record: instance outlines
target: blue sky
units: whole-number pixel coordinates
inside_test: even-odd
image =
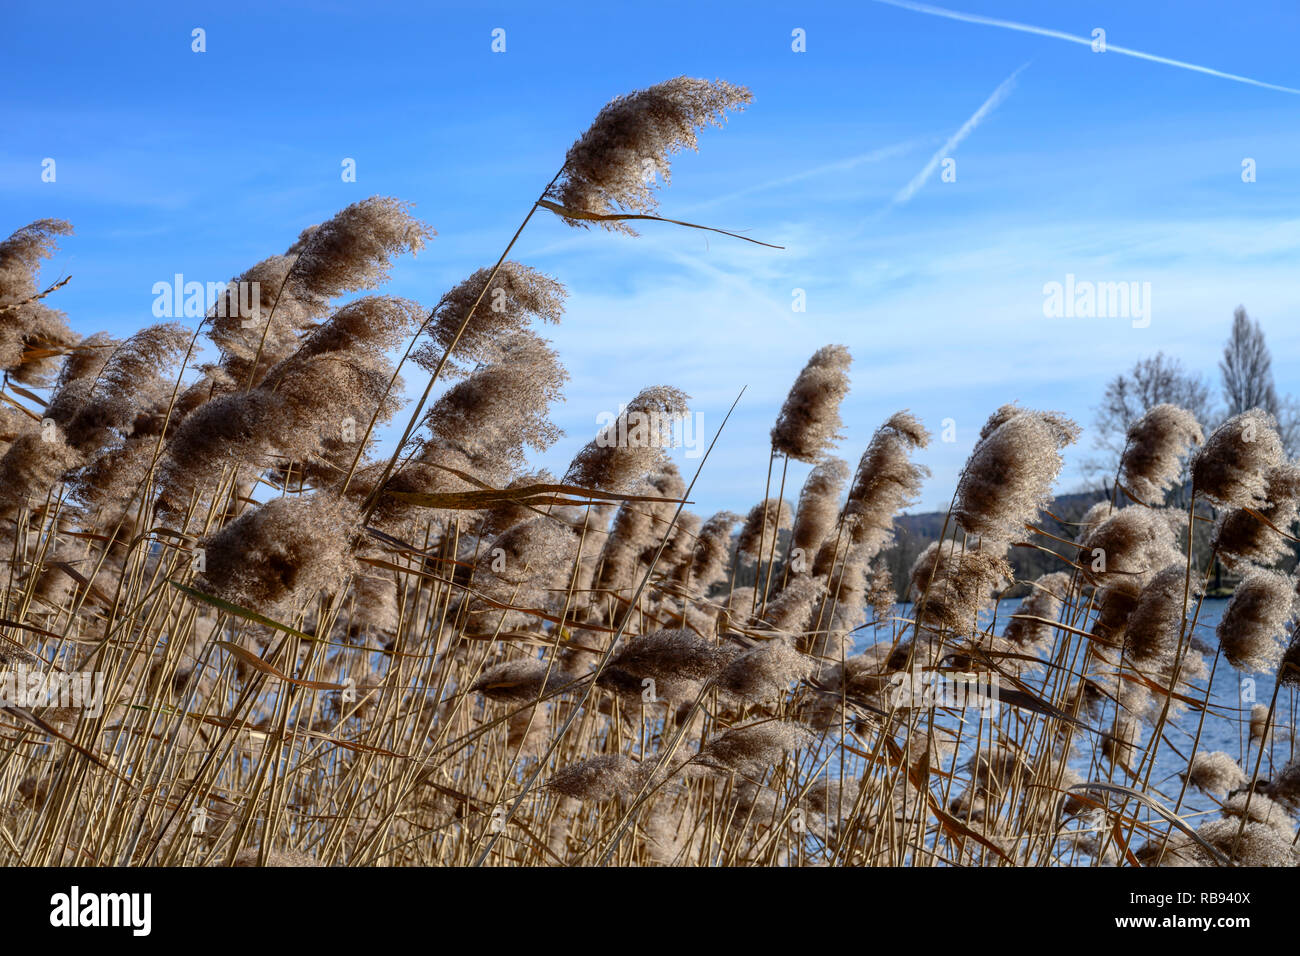
[[[369,194],[406,198],[439,235],[417,259],[400,262],[386,291],[432,304],[446,288],[495,259],[572,142],[611,96],[684,73],[749,85],[755,103],[674,163],[673,185],[661,193],[661,212],[783,244],[783,252],[652,222],[637,239],[571,229],[549,215],[535,216],[513,256],[562,280],[571,291],[566,321],[549,331],[573,376],[554,417],[567,436],[538,462],[558,470],[595,431],[596,418],[650,383],[683,387],[711,433],[742,386],[748,389],[693,494],[699,509],[746,508],[762,495],[769,427],[794,376],[820,344],[845,343],[855,356],[840,454],[855,462],[876,426],[898,408],[912,408],[936,434],[952,418],[957,441],[935,443],[918,458],[935,472],[919,507],[943,509],[983,419],[1005,401],[1064,411],[1089,426],[1106,379],[1159,349],[1212,376],[1235,305],[1244,304],[1267,331],[1280,392],[1300,392],[1300,294],[1294,280],[1300,233],[1300,95],[1041,35],[883,3],[431,4],[83,4],[10,2],[0,49],[7,67],[0,174],[6,233],[38,217],[66,217],[77,228],[42,277],[74,276],[53,300],[79,331],[125,332],[152,321],[153,284],[173,277],[221,282],[291,243],[302,228]],[[1300,88],[1300,8],[1285,2],[1044,3],[954,0],[943,9],[1088,37],[1100,26],[1109,44],[1285,87]],[[1150,282],[1150,324],[1141,328],[1124,318],[1045,318],[1043,286],[1070,274],[1081,280]],[[1078,486],[1094,440],[1089,430],[1068,454],[1061,489]],[[942,157],[956,160],[956,182],[921,173]],[[342,158],[357,160],[357,182],[341,181]],[[491,30],[506,29],[506,53],[491,52]],[[206,30],[206,53],[191,52],[192,28]],[[56,159],[57,181],[41,182],[43,158]],[[791,51],[793,29],[806,30],[806,53]],[[806,290],[806,312],[791,310],[793,289]],[[1243,159],[1255,160],[1257,181],[1242,182]],[[791,496],[806,468],[791,468]]]

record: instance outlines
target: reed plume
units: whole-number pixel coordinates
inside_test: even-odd
[[[1277,667],[1283,653],[1281,638],[1295,612],[1296,594],[1293,580],[1283,573],[1265,569],[1256,569],[1246,574],[1236,588],[1216,629],[1216,634],[1225,658],[1235,668],[1255,672],[1270,671]]]
[[[987,423],[959,481],[953,515],[959,527],[968,533],[979,535],[990,541],[1009,540],[1023,531],[1050,497],[1050,489],[1064,463],[1059,450],[1076,440],[1079,432],[1077,425],[1055,413],[1045,413],[1003,406]]]
[[[57,237],[71,235],[73,231],[70,223],[56,219],[41,219],[22,227],[0,243],[0,370],[16,382],[27,385],[43,385],[54,374],[60,354],[78,343],[79,337],[68,327],[65,315],[40,301],[36,277],[42,260],[50,258],[56,250]]]
[[[1152,407],[1128,427],[1126,438],[1126,446],[1120,462],[1120,478],[1127,491],[1143,504],[1156,505],[1163,503],[1165,495],[1179,477],[1181,462],[1193,446],[1199,446],[1204,440],[1202,429],[1192,413],[1173,404],[1163,403]]]
[[[205,568],[196,583],[207,592],[239,606],[281,612],[323,593],[339,593],[356,567],[351,543],[357,519],[347,506],[328,495],[317,495],[306,498],[278,498],[245,513],[202,542]]]
[[[702,638],[687,629],[656,631],[631,638],[615,655],[610,662],[611,666],[639,678],[649,677],[665,681],[700,681],[715,676],[734,655],[729,649]]]
[[[1180,564],[1172,564],[1155,574],[1141,592],[1128,621],[1125,639],[1126,649],[1137,666],[1144,672],[1167,668],[1172,665],[1185,626],[1184,609],[1184,595],[1187,585],[1185,568]],[[1190,597],[1193,601],[1199,597],[1197,586],[1193,583]]]
[[[848,349],[842,346],[830,345],[821,348],[812,356],[797,378],[779,414],[771,433],[773,451],[792,459],[812,463],[822,457],[840,437],[841,422],[839,407],[849,388],[848,369],[852,361]]]
[[[779,531],[791,527],[792,514],[788,501],[773,499],[768,499],[754,506],[748,514],[736,540],[736,552],[761,559],[763,550],[771,545]]]
[[[518,703],[534,701],[568,683],[570,679],[558,669],[537,658],[516,658],[490,666],[468,687],[469,691],[480,693],[493,700]]]
[[[546,783],[547,788],[565,796],[582,801],[601,802],[633,793],[637,783],[637,764],[622,753],[596,756],[559,770]]]
[[[1008,621],[1003,637],[1007,640],[1024,648],[1039,646],[1049,640],[1053,632],[1053,623],[1057,621],[1062,606],[1067,599],[1070,587],[1070,576],[1062,572],[1054,572],[1042,576],[1033,582],[1031,592],[1022,602],[1015,617]]]
[[[830,535],[837,521],[841,494],[849,476],[848,464],[840,458],[828,457],[816,465],[808,475],[801,490],[789,544],[791,553],[801,552],[805,555],[816,555],[818,549]]]
[[[813,661],[795,648],[793,644],[782,638],[775,638],[760,643],[738,655],[720,671],[717,681],[719,687],[748,701],[760,703],[781,697],[794,683],[810,676],[813,670]]]
[[[931,543],[916,560],[910,572],[910,587],[918,616],[934,627],[959,630],[974,627],[979,614],[991,605],[994,591],[1003,588],[1012,578],[1011,567],[996,550],[987,550],[981,544],[959,549],[953,541]]]
[[[430,409],[423,423],[429,435],[416,460],[429,463],[464,462],[475,476],[491,484],[503,484],[526,468],[528,450],[546,451],[563,435],[548,417],[551,405],[562,399],[563,384],[569,378],[553,348],[530,332],[514,332],[499,343],[497,360],[482,366],[446,391]]]
[[[801,724],[785,721],[767,721],[731,729],[708,742],[693,759],[698,763],[716,769],[757,776],[779,761],[788,753],[810,746],[814,738],[810,730]]]
[[[555,279],[518,262],[505,261],[488,282],[492,269],[482,268],[444,294],[432,311],[427,340],[412,353],[413,359],[431,372],[446,354],[454,350],[451,369],[469,370],[479,363],[499,363],[505,358],[501,343],[508,342],[513,334],[528,331],[532,322],[556,324],[562,318],[568,290]],[[469,322],[460,328],[475,302],[487,303],[474,310]]]
[[[405,252],[418,253],[434,234],[432,229],[409,214],[410,205],[390,197],[375,196],[350,205],[325,222],[303,230],[284,255],[265,259],[232,280],[209,313],[209,336],[222,352],[221,365],[242,387],[258,383],[267,370],[294,351],[304,330],[308,330],[326,316],[330,302],[343,294],[378,287],[388,276],[393,258]]]
[[[1225,507],[1242,508],[1258,508],[1266,503],[1268,474],[1282,462],[1283,452],[1274,417],[1257,407],[1233,416],[1216,429],[1191,459],[1191,474],[1196,492]]]
[[[673,424],[689,413],[685,392],[666,386],[656,386],[642,390],[617,417],[575,456],[564,477],[565,482],[583,487],[612,491],[627,491],[664,460],[665,449],[671,447]]]
[[[892,539],[894,518],[898,512],[915,502],[924,479],[931,474],[927,468],[912,463],[909,458],[911,451],[928,446],[930,435],[916,417],[905,410],[896,413],[877,429],[860,460],[843,510],[852,546],[856,548],[862,561],[869,561]],[[827,562],[819,555],[817,573],[826,573]]]
[[[724,578],[730,549],[732,529],[739,520],[739,516],[729,511],[720,511],[705,521],[695,542],[690,569],[690,581],[698,591],[705,593]]]
[[[753,101],[749,90],[719,80],[709,81],[682,76],[614,99],[602,109],[587,131],[569,148],[560,177],[546,193],[568,211],[606,216],[625,211],[652,215],[658,207],[654,193],[655,177],[670,182],[670,156],[685,149],[697,150],[697,131],[708,125],[721,127],[727,111],[739,109]],[[624,221],[599,220],[602,228],[636,235]],[[565,216],[570,226],[588,226],[585,219]]]
[[[1291,549],[1285,535],[1289,535],[1300,516],[1297,509],[1300,504],[1300,466],[1288,462],[1270,468],[1265,477],[1266,501],[1257,508],[1236,508],[1223,511],[1216,521],[1211,546],[1227,567],[1235,570],[1253,565],[1266,566],[1274,564],[1290,553]]]
[[[1235,759],[1225,752],[1218,751],[1210,753],[1202,752],[1195,754],[1187,772],[1189,782],[1202,791],[1213,794],[1224,795],[1248,782],[1248,778]]]
[[[1079,558],[1084,575],[1095,583],[1114,586],[1129,586],[1139,589],[1157,572],[1183,558],[1176,543],[1176,529],[1185,516],[1170,512],[1135,506],[1118,510],[1092,527],[1082,542]]]

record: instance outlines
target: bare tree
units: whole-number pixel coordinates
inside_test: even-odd
[[[1250,318],[1243,306],[1238,306],[1234,313],[1232,329],[1219,366],[1227,416],[1233,416],[1256,406],[1276,416],[1279,406],[1271,368],[1271,356],[1260,324]]]
[[[1139,360],[1129,372],[1118,375],[1107,384],[1100,406],[1096,410],[1097,447],[1109,453],[1104,461],[1097,463],[1097,470],[1113,472],[1124,447],[1128,427],[1151,407],[1163,403],[1171,403],[1187,409],[1206,427],[1211,426],[1214,418],[1210,388],[1201,375],[1186,370],[1177,359],[1159,352],[1154,356]]]
[[[1279,432],[1284,448],[1289,456],[1294,457],[1300,456],[1300,403],[1292,396],[1288,394],[1279,399],[1279,408],[1276,416],[1278,420]]]
[[[1241,305],[1234,312],[1232,329],[1219,366],[1227,415],[1231,416],[1255,407],[1261,408],[1277,418],[1281,437],[1288,454],[1295,456],[1300,450],[1300,406],[1292,396],[1278,397],[1271,368],[1271,355],[1260,323],[1250,318]]]

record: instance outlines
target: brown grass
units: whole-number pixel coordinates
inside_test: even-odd
[[[1280,669],[1278,685],[1294,684],[1293,581],[1265,567],[1248,574],[1211,650],[1196,631],[1203,569],[1187,541],[1189,522],[1160,506],[1200,425],[1176,408],[1148,417],[1123,468],[1139,502],[1092,515],[1079,548],[1039,581],[1004,636],[1009,548],[1023,547],[1077,428],[1059,415],[1006,406],[992,416],[959,483],[943,537],[912,568],[911,602],[895,615],[880,555],[926,474],[910,457],[930,436],[908,412],[887,419],[853,473],[831,451],[848,382],[846,349],[819,350],[779,414],[761,502],[745,521],[726,511],[704,521],[684,509],[700,474],[680,475],[665,459],[666,424],[689,409],[685,394],[651,385],[556,478],[528,470],[528,454],[556,440],[548,415],[566,376],[536,326],[561,320],[565,291],[554,278],[502,257],[444,295],[422,321],[414,303],[373,294],[396,256],[418,250],[432,234],[401,202],[377,197],[349,208],[242,275],[262,282],[261,326],[214,312],[194,332],[158,325],[125,341],[77,337],[46,303],[35,273],[66,224],[42,220],[0,244],[0,357],[6,372],[0,464],[4,574],[0,613],[0,672],[94,676],[104,701],[7,699],[0,717],[0,861],[7,865],[384,866],[417,865],[1294,865],[1298,770],[1283,752],[1293,738],[1275,694],[1239,756],[1197,751],[1208,713],[1204,675],[1221,665]],[[669,157],[751,98],[741,87],[679,78],[607,106],[532,207],[616,228],[657,208],[645,170],[666,179]],[[1234,508],[1218,537],[1238,560],[1280,557],[1297,510],[1268,416],[1249,413],[1209,436],[1191,471],[1213,501]],[[401,410],[399,381],[408,356],[430,377],[397,446],[379,455],[371,433]],[[817,462],[793,516],[784,500],[789,458]],[[1208,817],[1183,814],[1189,783],[1224,800]],[[960,692],[959,675],[999,694],[996,709]],[[196,335],[210,337],[219,361],[193,368]],[[1184,769],[1178,792],[1154,772],[1173,759]]]

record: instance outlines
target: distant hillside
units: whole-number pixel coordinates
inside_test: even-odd
[[[901,599],[904,595],[909,571],[916,558],[927,545],[940,537],[946,516],[943,511],[901,515],[896,520],[896,543],[883,555]],[[1104,491],[1061,494],[1049,504],[1036,523],[1037,527],[1057,537],[1073,541],[1077,533],[1077,524],[1091,506],[1105,497]],[[1062,562],[1035,548],[1011,548],[1009,557],[1018,580],[1029,581],[1043,574],[1066,568]],[[1057,553],[1064,551],[1066,547],[1053,539],[1026,531],[1021,539]],[[950,537],[957,533],[955,526],[949,521],[948,533]]]

